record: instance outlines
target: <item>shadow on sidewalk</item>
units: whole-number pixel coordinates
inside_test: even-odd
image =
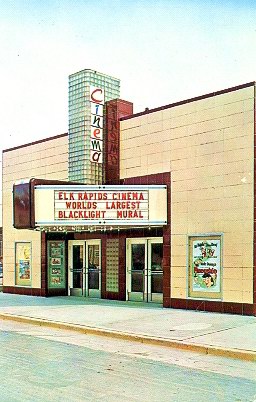
[[[124,301],[103,299],[69,296],[46,297],[30,296],[4,293],[0,290],[0,307],[17,306],[60,306],[69,305],[74,306],[93,305],[113,307],[114,308],[123,307],[135,309],[163,309],[162,304],[140,302]]]

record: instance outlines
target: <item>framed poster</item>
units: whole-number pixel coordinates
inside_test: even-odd
[[[21,286],[31,286],[31,243],[29,242],[16,242],[15,245],[15,284]]]
[[[221,236],[207,236],[189,237],[189,297],[212,299],[221,299],[222,293],[221,285],[222,283],[222,247]]]
[[[47,241],[48,261],[48,288],[65,288],[65,241]]]

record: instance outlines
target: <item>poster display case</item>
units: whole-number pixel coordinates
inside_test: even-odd
[[[189,237],[189,296],[194,298],[217,299],[221,299],[222,295],[222,290],[221,286],[222,282],[222,245],[221,236],[211,235],[213,236],[205,236]]]
[[[48,259],[48,288],[65,288],[65,241],[47,241]]]
[[[31,243],[29,242],[16,242],[15,245],[15,284],[19,286],[31,286]]]

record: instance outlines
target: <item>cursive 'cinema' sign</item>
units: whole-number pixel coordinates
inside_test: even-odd
[[[91,125],[90,148],[90,161],[95,163],[102,164],[103,162],[103,116],[104,94],[104,90],[98,87],[90,86],[90,94],[91,116]]]
[[[36,226],[51,225],[68,225],[72,224],[79,225],[116,225],[120,226],[135,225],[162,225],[167,223],[167,201],[166,186],[91,186],[73,185],[62,187],[59,185],[40,185],[35,187],[35,218]],[[44,207],[48,204],[48,208]]]

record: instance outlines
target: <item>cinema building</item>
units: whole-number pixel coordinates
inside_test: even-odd
[[[91,70],[84,70],[69,77],[69,129],[67,133],[3,151],[3,240],[4,292],[40,296],[74,296],[153,303],[159,303],[164,307],[252,315],[256,315],[256,299],[254,178],[255,172],[255,82],[246,84],[134,114],[132,103],[120,99],[119,80]]]

